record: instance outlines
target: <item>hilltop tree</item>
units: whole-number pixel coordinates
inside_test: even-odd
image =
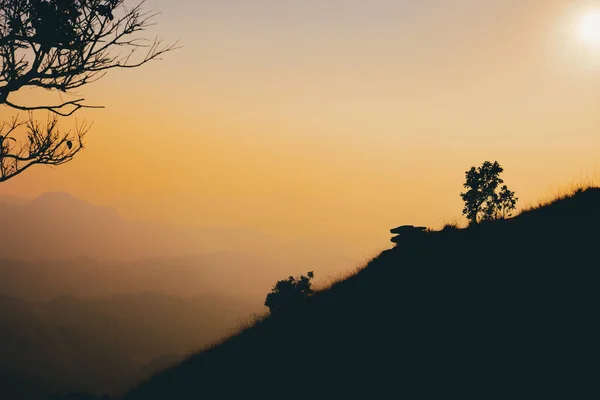
[[[493,163],[486,161],[479,167],[473,167],[465,173],[466,180],[463,186],[469,190],[460,194],[465,204],[462,214],[469,219],[471,225],[476,224],[480,219],[488,221],[495,219],[504,218],[511,215],[511,211],[515,209],[518,199],[514,195],[514,191],[510,191],[506,185],[502,186],[499,193],[497,190],[504,182],[500,177],[503,169],[497,161]]]
[[[18,116],[0,125],[0,182],[8,180],[35,164],[60,165],[71,160],[83,147],[82,139],[90,127],[85,124],[78,126],[73,134],[59,131],[57,127],[58,116],[69,116],[82,108],[98,108],[102,106],[86,104],[83,98],[36,104],[25,103],[13,95],[27,88],[45,89],[53,92],[66,93],[102,78],[108,70],[119,68],[136,68],[175,48],[175,44],[163,45],[160,39],[149,40],[139,35],[152,25],[151,20],[156,14],[142,10],[143,1],[131,8],[126,7],[123,0],[0,0],[0,105],[29,113],[29,120],[19,121]],[[34,121],[32,111],[47,110],[51,115],[45,125]],[[143,48],[143,52],[138,56],[138,51]]]
[[[282,280],[277,282],[270,293],[266,297],[265,305],[274,313],[295,304],[313,294],[314,292],[311,286],[310,280],[314,278],[314,274],[311,270],[306,276],[302,275],[298,278],[295,278],[291,276],[286,280]]]

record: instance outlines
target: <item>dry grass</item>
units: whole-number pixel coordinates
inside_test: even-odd
[[[581,178],[574,179],[570,184],[565,185],[553,190],[547,195],[543,197],[539,200],[522,208],[517,214],[518,215],[547,206],[557,201],[572,197],[577,194],[591,188],[600,188],[600,176],[595,170],[594,173],[590,175],[589,174]]]
[[[462,229],[468,226],[467,220],[463,218],[456,217],[451,219],[447,218],[440,219],[440,224],[435,228],[428,229],[428,232],[434,232],[454,230]]]
[[[513,213],[513,217],[529,211],[538,209],[550,205],[556,201],[571,197],[590,188],[600,188],[600,173],[596,168],[590,173],[582,173],[579,177],[575,178],[568,184],[548,189],[547,194],[543,196],[535,202],[528,203]],[[446,218],[442,219],[438,230],[443,231],[447,231],[468,228],[468,221],[464,218],[460,218],[456,217],[451,219]],[[435,229],[428,229],[428,231],[435,231]]]
[[[441,230],[444,231],[452,231],[456,230],[461,229],[458,223],[454,222],[449,222],[451,223],[446,223],[442,228]]]
[[[233,336],[245,330],[253,327],[259,323],[263,321],[269,316],[269,312],[267,311],[261,313],[254,313],[248,317],[240,321],[234,329],[233,327]]]
[[[339,282],[343,281],[355,275],[359,272],[365,267],[367,263],[366,263],[361,266],[358,266],[351,270],[334,274],[328,276],[323,280],[317,284],[313,286],[314,292],[319,292],[328,290],[334,285]]]
[[[218,347],[232,338],[237,336],[261,323],[270,316],[270,312],[266,311],[262,313],[254,313],[247,317],[240,320],[237,325],[224,331],[220,338],[203,346],[199,346],[191,348],[186,352],[186,356],[184,358],[196,355]]]
[[[359,262],[353,269],[338,273],[327,276],[326,278],[317,284],[313,285],[314,292],[320,292],[328,290],[333,286],[340,282],[344,281],[356,275],[366,267],[374,258],[378,256],[380,252],[378,252],[372,256],[365,258],[363,262]]]

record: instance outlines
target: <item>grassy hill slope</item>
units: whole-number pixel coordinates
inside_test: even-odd
[[[599,287],[600,189],[588,189],[540,208],[525,212],[514,218],[459,230],[451,229],[429,233],[419,243],[403,244],[382,253],[357,274],[317,294],[295,309],[264,319],[250,328],[156,376],[127,394],[124,399],[307,398],[540,398],[545,395],[572,398],[586,397],[597,379],[597,356],[593,349],[599,337],[597,328]]]

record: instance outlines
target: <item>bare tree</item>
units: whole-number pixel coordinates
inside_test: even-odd
[[[78,151],[83,148],[82,139],[90,127],[86,124],[80,125],[72,136],[70,132],[61,133],[57,127],[58,117],[52,116],[45,125],[41,125],[31,117],[26,121],[19,122],[17,116],[9,123],[4,122],[0,127],[0,182],[5,181],[24,171],[30,167],[37,164],[53,165],[55,166],[63,164],[71,160]],[[23,143],[18,143],[12,135],[20,126],[25,126],[25,135],[28,140]]]
[[[57,116],[69,116],[82,108],[99,108],[103,106],[85,104],[84,97],[52,103],[25,104],[13,99],[13,94],[24,88],[37,88],[66,93],[102,78],[108,70],[116,68],[136,68],[176,48],[176,43],[166,45],[158,38],[149,40],[139,35],[154,24],[150,21],[157,13],[143,11],[144,0],[129,9],[122,0],[0,0],[0,104],[15,109],[29,112],[29,120],[21,123],[16,117],[9,123],[5,122],[0,130],[0,182],[8,180],[34,164],[59,165],[69,161],[83,148],[82,139],[90,126],[83,124],[73,133],[60,133],[57,127]],[[45,125],[34,122],[32,112],[37,110],[48,110],[52,116]],[[17,140],[18,132],[24,130],[23,140]]]

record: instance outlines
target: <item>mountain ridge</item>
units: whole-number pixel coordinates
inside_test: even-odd
[[[66,260],[83,257],[104,261],[133,261],[143,258],[160,258],[194,256],[201,254],[229,251],[258,254],[282,253],[316,254],[320,252],[330,256],[336,253],[341,256],[352,258],[342,246],[329,246],[313,241],[302,241],[295,239],[286,239],[249,227],[204,227],[182,226],[123,218],[113,207],[93,205],[66,192],[49,192],[22,203],[0,201],[0,218],[5,229],[0,230],[0,258],[27,261],[52,260]]]
[[[447,397],[488,398],[560,396],[579,397],[593,392],[595,379],[591,366],[596,358],[591,351],[599,333],[593,317],[597,313],[599,272],[594,251],[599,238],[597,227],[600,222],[600,188],[590,188],[512,218],[465,228],[428,232],[424,240],[384,251],[356,274],[311,297],[304,303],[283,313],[266,317],[252,326],[142,383],[122,398],[128,400],[262,397],[267,398],[385,398],[432,398]]]

